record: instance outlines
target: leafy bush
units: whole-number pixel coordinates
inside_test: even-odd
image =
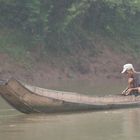
[[[64,48],[68,51],[72,46],[78,42],[82,45],[84,39],[84,42],[88,42],[89,40],[88,34],[92,32],[97,33],[103,34],[111,37],[118,38],[130,38],[136,40],[138,40],[140,33],[140,1],[138,0],[78,0],[60,0],[62,1],[54,0],[23,0],[25,1],[19,0],[0,0],[0,28],[5,27],[13,29],[14,28],[21,31],[30,37],[36,42],[46,44],[47,48],[49,48],[53,50],[57,48],[57,50]]]

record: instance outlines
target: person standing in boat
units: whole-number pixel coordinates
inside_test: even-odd
[[[126,75],[128,79],[128,85],[126,89],[122,92],[122,95],[129,95],[135,93],[140,94],[140,72],[136,72],[132,64],[125,64],[123,67],[123,69],[121,73],[123,74],[127,74]]]

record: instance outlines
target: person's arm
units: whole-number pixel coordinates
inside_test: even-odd
[[[121,93],[124,95],[128,95],[133,91],[131,90],[136,90],[134,87],[134,78],[128,78],[128,85],[126,89]]]

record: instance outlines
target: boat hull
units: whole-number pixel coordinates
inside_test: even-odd
[[[6,82],[1,83],[0,86],[0,95],[12,106],[21,112],[28,114],[33,113],[50,113],[65,112],[86,111],[97,110],[114,109],[136,107],[140,107],[140,97],[138,96],[113,96],[97,97],[87,96],[69,92],[64,92],[52,90],[49,90],[41,88],[28,85],[22,84],[18,81],[14,79],[11,79]]]

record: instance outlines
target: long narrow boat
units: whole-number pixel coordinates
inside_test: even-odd
[[[95,110],[116,109],[121,108],[125,108],[140,107],[140,96],[133,96],[135,95],[127,96],[123,96],[119,95],[113,96],[95,97],[83,95],[77,93],[69,92],[65,92],[46,89],[41,88],[24,84],[12,78],[13,79],[11,79],[7,81],[1,81],[0,84],[0,95],[12,106],[21,112],[29,114],[30,113],[50,113],[76,111]]]

